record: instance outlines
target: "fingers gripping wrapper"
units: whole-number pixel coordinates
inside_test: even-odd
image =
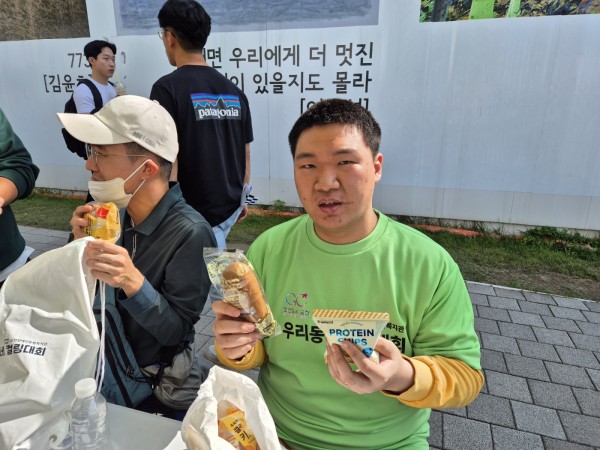
[[[95,238],[109,241],[115,243],[120,236],[121,229],[119,211],[118,207],[112,202],[107,203],[91,202],[90,204],[94,209],[88,213],[86,213],[84,217],[89,222],[85,229],[86,234]]]
[[[272,336],[281,332],[280,328],[275,320],[268,304],[261,284],[251,264],[241,251],[231,251],[208,248],[203,252],[210,278],[215,288],[225,302],[239,309],[242,313],[241,317],[246,320],[255,324],[258,331],[265,337]]]
[[[359,347],[365,356],[374,362],[379,363],[379,355],[375,348],[377,340],[380,336],[381,332],[389,321],[389,314],[386,312],[372,312],[340,310],[314,309],[312,313],[313,320],[323,332],[329,344],[339,344],[344,341],[350,341]],[[344,351],[344,356],[349,363],[353,363],[352,358]],[[325,351],[325,362],[327,362],[327,351]]]

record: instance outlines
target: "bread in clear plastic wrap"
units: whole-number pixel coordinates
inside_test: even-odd
[[[229,294],[230,300],[234,299],[238,308],[249,312],[250,320],[254,322],[260,322],[269,312],[263,291],[259,281],[250,264],[242,261],[233,261],[222,271],[222,283],[225,293]]]
[[[204,257],[211,282],[222,300],[240,310],[242,319],[255,324],[257,330],[266,338],[280,333],[281,329],[275,320],[269,306],[261,283],[254,269],[241,250],[225,250],[207,247],[204,251]]]

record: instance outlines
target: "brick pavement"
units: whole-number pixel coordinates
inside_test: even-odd
[[[466,282],[474,307],[476,331],[482,345],[482,366],[486,376],[486,382],[478,398],[470,405],[464,408],[432,411],[430,445],[432,449],[526,449],[569,450],[600,449],[600,303],[581,299],[568,298],[478,283]],[[20,228],[29,245],[36,249],[33,256],[65,244],[69,233],[25,227]],[[203,352],[213,341],[212,325],[214,317],[208,304],[196,326],[198,344]],[[255,379],[258,371],[250,371],[248,375]]]

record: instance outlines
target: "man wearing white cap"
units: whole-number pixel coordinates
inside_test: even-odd
[[[210,282],[202,258],[204,248],[217,246],[211,227],[205,219],[185,202],[178,183],[169,183],[172,164],[177,158],[178,146],[176,127],[169,113],[155,101],[132,95],[123,95],[112,100],[94,115],[72,114],[58,114],[59,119],[68,132],[78,139],[87,143],[88,158],[85,167],[92,172],[89,190],[94,199],[101,202],[115,202],[119,208],[126,208],[121,214],[122,234],[116,244],[100,240],[91,241],[87,246],[85,254],[86,262],[95,277],[110,286],[128,338],[140,368],[158,362],[168,348],[174,348],[176,354],[194,341],[194,325],[203,309],[210,286]],[[88,204],[76,208],[70,221],[75,239],[85,237],[84,228],[87,224],[84,214],[94,209]]]

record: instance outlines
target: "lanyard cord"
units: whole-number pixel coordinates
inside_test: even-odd
[[[99,281],[100,296],[101,302],[101,328],[100,345],[98,355],[97,366],[99,370],[96,371],[96,379],[97,389],[99,393],[101,391],[102,385],[104,379],[105,367],[105,326],[106,292],[106,283],[102,281]]]
[[[99,281],[100,296],[101,304],[101,330],[100,343],[97,362],[97,367],[100,369],[96,371],[96,383],[98,392],[102,391],[101,390],[105,372],[105,363],[106,359],[105,354],[105,321],[106,299],[106,283],[102,281]],[[135,256],[137,244],[137,233],[134,233],[133,238],[133,247],[131,257],[132,261]],[[133,220],[130,218],[133,229],[134,224]]]
[[[136,253],[137,241],[137,233],[135,232],[133,232],[133,245],[131,255],[131,260],[133,261],[134,258]],[[130,217],[131,226],[130,230],[134,228],[135,226],[133,219]]]
[[[132,262],[134,258],[135,258],[137,242],[137,233],[134,233],[133,238],[133,246],[131,256],[131,257]]]

